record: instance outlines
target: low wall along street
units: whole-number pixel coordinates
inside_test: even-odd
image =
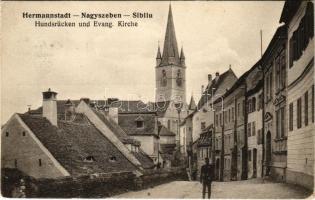
[[[138,177],[131,172],[124,172],[105,174],[86,175],[78,177],[68,177],[57,179],[34,179],[18,171],[6,170],[2,171],[2,195],[6,197],[15,197],[20,196],[13,191],[18,191],[20,187],[20,181],[22,178],[25,182],[25,197],[52,198],[95,198],[108,197],[127,192],[131,190],[139,190],[176,180],[187,180],[187,176],[184,168],[171,168],[173,169],[150,170],[144,172],[142,176]]]

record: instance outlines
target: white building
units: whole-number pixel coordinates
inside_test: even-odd
[[[287,42],[288,48],[287,55],[288,85],[288,93],[287,97],[288,101],[287,105],[288,121],[287,164],[287,176],[286,178],[288,182],[299,184],[312,190],[314,186],[314,137],[315,133],[314,120],[314,42],[313,38],[314,34],[314,6],[312,1],[286,1],[282,13],[280,21],[285,23],[288,28],[288,35]]]

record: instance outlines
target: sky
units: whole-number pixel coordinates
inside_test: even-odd
[[[102,99],[110,97],[116,97],[120,99],[140,99],[145,102],[154,101],[155,89],[155,59],[159,42],[163,48],[169,2],[63,2],[54,2],[2,2],[1,89],[1,124],[4,124],[15,112],[22,113],[27,111],[29,104],[33,110],[42,105],[42,92],[50,88],[58,93],[57,99],[79,99],[84,96],[93,99]],[[193,95],[197,103],[201,93],[201,85],[207,85],[207,74],[222,73],[229,69],[230,64],[235,74],[239,77],[256,63],[260,57],[260,29],[263,33],[262,46],[264,51],[279,25],[279,21],[284,1],[250,1],[240,2],[218,1],[198,2],[171,2],[177,40],[179,48],[183,46],[186,59],[186,74],[187,100]],[[98,27],[82,28],[42,28],[34,27],[34,19],[22,19],[22,12],[37,13],[61,13],[68,12],[72,14],[91,13],[115,13],[130,14],[134,12],[146,12],[154,14],[152,19],[128,19],[124,21],[138,21],[139,26],[135,28],[102,28]],[[81,20],[77,18],[71,20],[77,22]],[[103,19],[97,21],[109,21]]]

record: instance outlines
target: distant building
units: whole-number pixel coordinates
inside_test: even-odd
[[[280,22],[284,22],[287,27],[287,40],[285,41],[288,48],[285,53],[286,57],[285,65],[287,72],[287,80],[285,80],[287,84],[287,103],[285,111],[285,118],[287,125],[284,132],[287,132],[287,159],[286,178],[287,182],[301,185],[312,190],[314,187],[314,137],[315,133],[314,120],[314,38],[314,5],[313,1],[286,1],[281,15]]]
[[[247,118],[248,116],[247,125],[248,149],[248,178],[253,178],[262,177],[263,152],[262,143],[262,139],[263,135],[262,128],[262,89],[263,85],[262,76],[262,71],[257,71],[259,72],[253,74],[247,78],[253,83],[247,89],[246,95],[247,97]]]
[[[117,122],[120,127],[126,132],[128,136],[140,142],[141,144],[141,149],[154,160],[156,164],[158,161],[159,142],[158,129],[158,125],[157,116],[156,112],[151,110],[147,109],[147,105],[140,101],[139,100],[135,101],[124,101],[116,99],[115,101],[111,102],[108,100],[106,101],[111,103],[109,104],[107,103],[108,108],[118,108],[117,113],[113,112],[109,114],[113,118],[117,118],[118,122]]]

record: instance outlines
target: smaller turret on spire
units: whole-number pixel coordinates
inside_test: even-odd
[[[190,101],[188,108],[190,110],[195,110],[196,106],[195,99],[194,101],[193,95],[192,93]]]
[[[183,66],[185,66],[185,55],[184,54],[183,47],[181,47],[180,60],[180,64]]]
[[[158,50],[156,58],[156,64],[158,67],[161,63],[162,58],[160,50],[160,46],[158,43]]]

